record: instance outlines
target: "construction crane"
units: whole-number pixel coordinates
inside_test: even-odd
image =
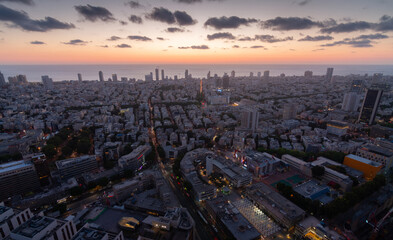
[[[378,232],[383,225],[385,220],[389,217],[389,215],[393,213],[393,206],[386,214],[383,218],[379,220],[377,224],[375,225],[369,223],[367,219],[366,222],[370,224],[370,225],[374,227],[374,228],[370,237],[371,240],[375,240],[377,238],[378,234]]]

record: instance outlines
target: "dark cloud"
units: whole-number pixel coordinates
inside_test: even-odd
[[[211,35],[207,35],[207,39],[209,40],[222,39],[231,39],[229,40],[235,39],[235,35],[234,37],[231,33],[227,32],[218,32],[220,33],[215,33]]]
[[[109,41],[116,41],[122,39],[121,37],[116,36],[112,36],[108,39],[106,40]]]
[[[85,6],[80,5],[78,6],[74,6],[75,10],[86,20],[94,22],[98,20],[105,21],[103,22],[108,22],[116,20],[113,16],[113,15],[110,11],[103,7],[93,6],[88,4]]]
[[[31,41],[30,44],[35,45],[41,45],[45,44],[45,42],[39,41]]]
[[[157,37],[157,41],[158,40],[162,41],[167,40],[161,37]]]
[[[197,46],[193,45],[195,46],[185,47],[179,47],[179,49],[194,49],[205,50],[210,48],[206,45],[199,45]]]
[[[54,18],[50,17],[46,17],[42,20],[34,20],[29,17],[28,14],[22,11],[17,11],[4,6],[0,4],[0,21],[10,22],[11,23],[10,27],[17,27],[27,31],[45,32],[56,29],[68,29],[75,28],[74,24],[61,22]]]
[[[143,22],[142,18],[138,16],[134,15],[132,15],[128,18],[129,20],[130,21],[137,24],[142,24]]]
[[[171,27],[170,27],[165,30],[165,31],[169,33],[184,32],[185,30],[181,28]]]
[[[233,45],[232,48],[240,48],[240,46],[238,45]]]
[[[134,9],[138,8],[142,8],[143,6],[137,1],[129,1],[125,3],[125,5],[130,7]]]
[[[324,51],[326,49],[322,48],[318,48],[320,49],[315,49],[311,51],[317,52],[315,51]]]
[[[125,21],[121,21],[120,19],[119,23],[124,26],[125,25],[129,24]]]
[[[128,39],[132,40],[143,41],[152,41],[152,39],[148,37],[144,36],[132,35],[127,37],[129,38]]]
[[[258,41],[271,43],[280,42],[286,41],[293,40],[293,37],[278,38],[272,35],[255,35],[255,37],[253,38],[246,36],[248,37],[242,37],[237,40],[240,41]]]
[[[310,0],[304,0],[298,3],[299,6],[304,6],[310,3],[312,1]]]
[[[293,40],[293,37],[277,38],[275,36],[271,35],[255,35],[255,40],[259,40],[259,41],[271,43],[287,41]]]
[[[390,37],[388,36],[383,34],[377,33],[377,34],[361,35],[355,38],[356,39],[368,39],[373,40],[386,39]]]
[[[34,4],[33,0],[0,0],[0,2],[8,2],[19,3],[29,5],[34,5]]]
[[[85,45],[89,42],[85,41],[84,41],[80,39],[73,39],[75,40],[71,40],[68,42],[63,42],[63,44],[70,45]]]
[[[322,23],[313,21],[307,18],[291,17],[286,18],[280,17],[276,17],[275,19],[271,19],[264,21],[261,22],[261,27],[264,28],[270,28],[273,30],[285,31],[290,30],[298,30],[309,29],[313,27],[322,27],[323,25]]]
[[[390,16],[385,15],[380,18],[380,22],[375,26],[375,29],[378,31],[393,31],[393,18]]]
[[[120,44],[115,47],[119,48],[131,48],[131,46],[127,44]]]
[[[188,14],[184,11],[176,11],[173,13],[169,10],[165,8],[161,7],[159,8],[155,7],[152,12],[146,15],[146,18],[153,20],[158,21],[169,24],[174,24],[176,23],[181,26],[194,25],[197,21],[195,20]]]
[[[241,37],[243,38],[239,38],[238,41],[253,41],[256,40],[250,37]]]
[[[106,45],[102,45],[98,47],[107,48],[110,46]]]
[[[372,42],[371,40],[367,39],[361,39],[359,40],[355,39],[351,39],[347,38],[341,41],[337,41],[335,42],[322,45],[320,46],[323,47],[330,47],[344,45],[348,45],[355,48],[364,48],[373,47]]]
[[[334,38],[330,36],[326,36],[322,35],[312,37],[312,36],[307,35],[307,36],[303,38],[298,40],[299,41],[320,41],[329,40],[333,40]]]
[[[363,30],[372,29],[373,25],[373,24],[368,22],[362,21],[358,21],[354,22],[344,23],[337,24],[337,25],[325,28],[322,28],[321,31],[323,33],[329,33],[327,34],[336,33],[346,33]]]
[[[204,24],[205,27],[209,26],[214,28],[218,30],[226,28],[237,28],[241,26],[242,25],[248,26],[250,24],[248,23],[253,23],[257,22],[257,20],[248,18],[248,19],[235,16],[227,17],[224,16],[219,18],[213,17],[214,18],[209,18]]]
[[[180,26],[194,25],[197,21],[195,20],[189,15],[184,11],[175,11],[174,14],[173,14],[177,22]]]
[[[255,49],[262,48],[266,48],[264,46],[256,45],[255,46],[251,46],[250,48]]]
[[[166,23],[169,24],[174,24],[176,21],[174,16],[172,12],[165,8],[161,7],[159,8],[155,7],[152,12],[145,16],[148,18],[152,20],[153,20]]]

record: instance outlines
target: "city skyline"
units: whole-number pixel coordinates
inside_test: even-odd
[[[206,63],[219,64],[237,63],[248,64],[393,64],[392,45],[393,18],[389,15],[393,9],[393,2],[364,0],[360,1],[336,1],[301,0],[276,1],[192,0],[140,1],[117,0],[109,2],[100,0],[95,1],[0,0],[0,64],[150,64],[175,64],[179,63],[194,64]]]

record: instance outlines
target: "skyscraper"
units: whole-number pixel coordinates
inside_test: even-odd
[[[6,84],[4,76],[0,71],[0,86],[1,86]]]
[[[44,76],[42,76],[42,82],[45,88],[49,89],[53,89],[53,82],[52,78],[48,78],[50,77],[46,75]]]
[[[342,105],[342,110],[350,112],[354,112],[357,111],[359,105],[360,95],[355,92],[349,92],[345,94],[344,97]]]
[[[229,76],[225,73],[222,79],[222,84],[224,89],[228,89],[229,87]]]
[[[235,72],[234,69],[231,73],[231,78],[235,78]]]
[[[112,74],[112,80],[113,82],[117,82],[118,81],[117,74]]]
[[[313,76],[313,72],[311,71],[305,71],[304,76],[307,78],[311,78]]]
[[[331,68],[327,68],[326,79],[328,81],[332,81],[333,74],[333,70],[335,69]]]
[[[210,70],[207,75],[207,76],[208,81],[211,77],[211,75]]]
[[[159,70],[157,67],[155,70],[155,80],[158,81],[159,81]]]
[[[188,69],[186,69],[185,72],[185,77],[187,80],[189,76],[188,73]]]
[[[99,81],[101,82],[105,81],[104,80],[103,72],[101,71],[99,71]]]
[[[161,80],[164,80],[165,78],[164,69],[162,69],[161,72]]]
[[[247,110],[242,113],[241,126],[244,130],[245,129],[249,130],[253,132],[258,128],[259,122],[259,112],[255,110]]]
[[[270,71],[269,70],[265,70],[267,71],[264,71],[264,75],[263,76],[265,80],[268,80],[270,75]]]
[[[359,116],[358,121],[359,122],[363,122],[369,124],[367,125],[372,125],[374,122],[382,95],[383,91],[378,89],[367,89],[365,98],[364,99]]]
[[[350,89],[351,92],[355,92],[359,94],[363,91],[364,83],[364,81],[362,80],[353,80],[351,84]]]
[[[82,77],[81,73],[78,73],[77,77],[78,75],[78,81],[81,82],[82,81]]]

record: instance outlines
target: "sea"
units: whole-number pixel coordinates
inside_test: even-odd
[[[209,70],[213,77],[215,73],[219,76],[226,74],[230,74],[233,70],[237,76],[249,76],[252,71],[255,77],[259,72],[270,71],[270,76],[278,76],[283,73],[287,76],[303,76],[305,71],[312,71],[314,75],[326,75],[327,67],[334,67],[334,75],[346,76],[351,74],[360,75],[379,73],[386,75],[393,75],[393,65],[299,65],[264,64],[262,65],[254,64],[218,64],[214,65],[198,64],[172,64],[168,65],[138,64],[106,65],[95,65],[91,64],[89,65],[0,65],[0,71],[6,79],[10,76],[15,76],[19,74],[26,75],[28,82],[40,82],[43,75],[47,75],[55,81],[72,80],[78,80],[77,74],[80,73],[83,80],[99,80],[98,72],[102,70],[105,80],[112,77],[112,74],[117,74],[118,80],[122,77],[140,79],[144,79],[151,71],[155,77],[155,69],[159,68],[159,75],[161,80],[161,71],[163,68],[165,76],[172,78],[176,75],[180,78],[184,77],[186,68],[193,77],[206,77]]]

